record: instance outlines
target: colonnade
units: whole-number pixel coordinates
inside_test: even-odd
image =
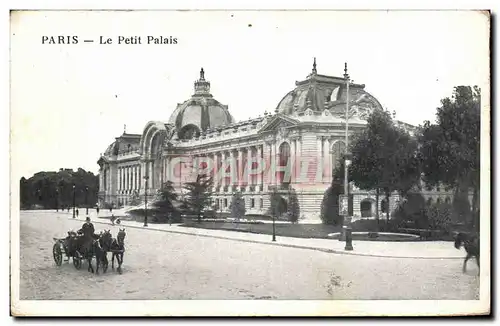
[[[119,165],[118,168],[117,182],[118,186],[117,185],[118,194],[131,194],[133,191],[142,189],[141,182],[142,178],[141,173],[141,166],[137,162],[133,162],[135,163],[124,165]]]

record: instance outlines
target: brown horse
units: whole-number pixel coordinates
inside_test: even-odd
[[[474,234],[470,234],[462,232],[458,232],[455,237],[455,241],[454,245],[456,249],[460,249],[462,244],[467,253],[463,264],[463,272],[466,273],[466,266],[467,262],[470,258],[474,257],[479,268],[480,263],[479,260],[480,255],[479,240],[479,236]]]

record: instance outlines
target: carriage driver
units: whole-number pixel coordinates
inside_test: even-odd
[[[90,217],[86,216],[86,221],[82,226],[81,230],[84,236],[94,236],[95,232],[95,230],[94,226],[91,222]]]

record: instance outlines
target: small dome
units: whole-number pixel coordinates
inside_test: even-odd
[[[195,94],[189,99],[178,105],[170,117],[169,122],[175,126],[180,139],[185,139],[190,138],[200,133],[205,130],[225,125],[231,124],[234,120],[228,110],[228,106],[220,103],[210,94],[210,82],[205,81],[203,67],[200,72],[200,79],[194,83],[195,89]]]
[[[110,144],[107,148],[104,153],[104,156],[108,156],[117,155],[118,153],[118,144],[115,140],[114,142]]]

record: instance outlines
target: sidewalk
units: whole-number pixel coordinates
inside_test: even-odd
[[[280,236],[276,238],[276,242],[272,242],[272,236],[265,234],[258,234],[243,232],[221,230],[205,229],[190,227],[182,227],[177,225],[161,224],[150,224],[145,228],[141,222],[122,220],[118,227],[123,227],[143,229],[204,237],[207,237],[262,244],[320,251],[339,254],[386,258],[431,259],[464,259],[466,254],[463,248],[459,250],[455,249],[452,242],[440,241],[393,242],[373,241],[353,241],[354,250],[350,251],[344,251],[345,242],[331,239],[310,239],[286,237]],[[89,214],[98,231],[99,229],[98,224],[111,225],[109,211],[100,213],[99,216],[94,211]],[[85,221],[85,214],[81,214],[75,219]],[[63,212],[69,215],[68,218],[72,219],[72,213]]]

